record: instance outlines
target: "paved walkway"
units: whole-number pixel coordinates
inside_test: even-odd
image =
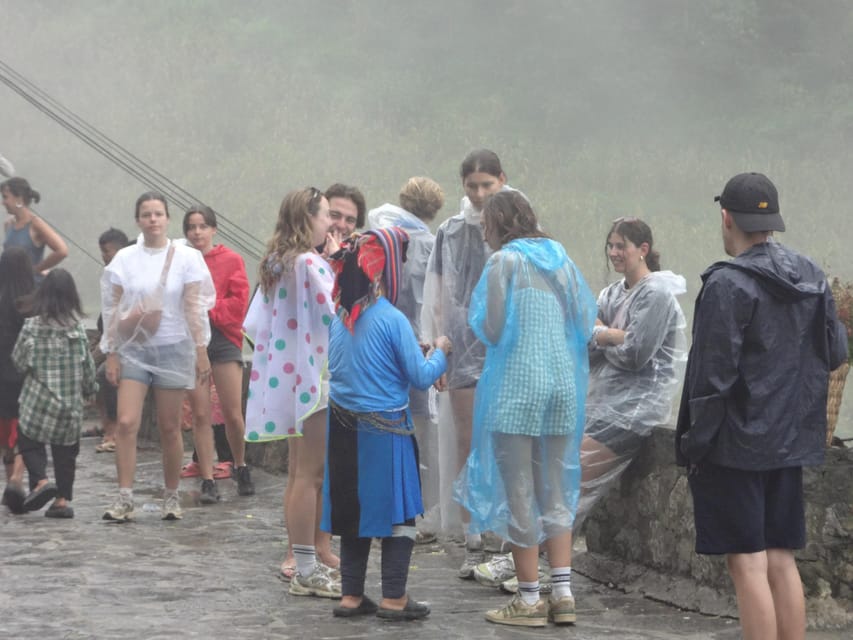
[[[184,521],[161,522],[158,497],[162,481],[158,451],[152,447],[140,450],[136,490],[137,522],[120,525],[100,520],[115,490],[112,454],[94,454],[95,439],[83,439],[73,505],[77,516],[71,521],[45,519],[41,512],[17,517],[0,512],[0,639],[100,639],[279,638],[400,638],[404,633],[407,640],[560,637],[580,639],[703,639],[734,640],[740,637],[736,621],[686,612],[602,586],[577,575],[572,578],[580,616],[576,626],[533,630],[497,626],[484,622],[481,613],[504,603],[506,596],[471,582],[459,581],[454,575],[463,551],[452,543],[416,547],[408,587],[415,598],[431,602],[432,616],[419,623],[391,623],[373,619],[343,622],[331,617],[331,601],[289,596],[276,574],[283,555],[281,501],[285,479],[255,470],[257,496],[239,498],[232,480],[218,481],[223,500],[218,506],[198,507],[198,480],[183,480]],[[378,598],[378,551],[373,551],[368,578],[368,593]],[[841,638],[837,633],[809,633],[810,640]],[[143,511],[145,503],[158,511]]]

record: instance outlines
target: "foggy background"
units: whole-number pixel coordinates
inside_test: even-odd
[[[400,185],[411,175],[428,175],[443,185],[448,199],[435,224],[457,212],[462,191],[458,165],[469,151],[483,146],[498,152],[511,185],[527,193],[547,230],[563,243],[596,292],[608,282],[603,246],[611,219],[637,215],[651,224],[663,266],[686,276],[690,291],[680,300],[689,318],[703,268],[723,256],[719,230],[719,209],[712,201],[732,174],[751,170],[765,172],[777,185],[788,231],[778,239],[814,257],[828,273],[853,280],[849,219],[853,192],[853,6],[845,0],[798,2],[794,0],[502,0],[300,0],[227,2],[218,0],[70,1],[0,0],[0,59],[64,105],[263,242],[271,235],[281,198],[289,189],[340,181],[361,187],[371,208],[396,199]],[[35,210],[97,259],[97,236],[110,225],[136,236],[132,204],[146,188],[0,84],[0,150],[43,197]],[[71,256],[62,264],[76,275],[88,311],[97,316],[100,265],[69,242]],[[171,232],[179,237],[182,211],[173,206]],[[849,424],[853,391],[848,390],[842,421]],[[252,281],[257,263],[246,260]]]

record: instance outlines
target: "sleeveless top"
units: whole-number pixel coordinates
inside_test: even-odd
[[[4,250],[14,246],[22,247],[28,252],[34,266],[38,264],[43,260],[46,245],[36,246],[32,239],[30,232],[31,222],[28,222],[22,229],[15,229],[13,224],[6,229],[6,234],[4,242]]]

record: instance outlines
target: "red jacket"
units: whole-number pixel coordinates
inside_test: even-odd
[[[244,262],[240,255],[221,244],[216,246],[203,256],[214,282],[216,293],[216,303],[209,313],[211,325],[217,328],[229,341],[242,348],[242,325],[248,305],[249,285]]]

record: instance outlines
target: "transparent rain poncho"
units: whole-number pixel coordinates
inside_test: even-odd
[[[421,341],[432,343],[438,336],[445,335],[452,341],[453,352],[448,362],[447,383],[452,394],[455,390],[473,389],[479,379],[485,359],[485,348],[468,326],[468,315],[471,296],[481,276],[487,260],[492,253],[485,241],[481,225],[482,211],[476,209],[467,196],[461,199],[460,212],[444,221],[437,230],[434,247],[429,260],[424,285],[420,329]],[[438,429],[436,445],[439,468],[438,489],[440,504],[438,528],[451,533],[458,533],[461,526],[460,512],[453,500],[453,481],[458,476],[460,460],[457,438],[459,429],[455,422],[451,399],[448,393],[440,393],[438,397]],[[471,413],[473,406],[461,407],[461,413]],[[515,190],[504,185],[503,190]]]
[[[477,337],[486,345],[486,362],[476,390],[471,452],[455,486],[455,497],[471,514],[470,534],[491,531],[519,546],[529,547],[571,530],[580,488],[580,443],[582,438],[588,373],[587,345],[595,319],[595,300],[586,283],[559,243],[543,238],[513,240],[491,257],[471,299],[470,324]]]
[[[590,341],[590,379],[586,407],[585,441],[581,456],[583,470],[582,496],[575,525],[580,525],[596,502],[625,470],[655,426],[667,424],[687,357],[684,316],[676,297],[686,292],[685,278],[670,271],[657,271],[646,276],[630,289],[626,289],[623,280],[613,283],[602,291],[598,299],[598,318],[605,326],[624,330],[626,334],[623,345],[601,347]]]
[[[101,280],[101,296],[104,331],[100,345],[103,353],[118,352],[122,363],[142,368],[156,376],[165,376],[189,388],[195,387],[196,346],[206,346],[210,339],[208,312],[215,303],[215,290],[209,271],[200,252],[182,242],[172,240],[163,248],[146,248],[141,236],[137,243],[119,251],[104,271]],[[169,260],[168,269],[163,269]]]

